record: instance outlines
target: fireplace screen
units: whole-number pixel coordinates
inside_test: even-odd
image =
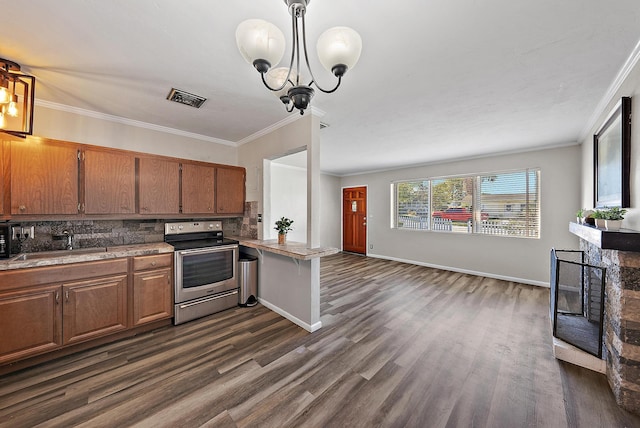
[[[553,319],[553,336],[596,356],[602,358],[602,347],[604,301],[605,268],[589,265],[584,262],[584,253],[580,251],[568,251],[551,249],[551,274],[550,278],[551,294],[551,315]]]

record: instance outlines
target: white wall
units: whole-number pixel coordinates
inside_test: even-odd
[[[591,208],[594,204],[593,197],[593,161],[593,136],[603,124],[621,97],[626,96],[632,97],[632,113],[630,187],[631,195],[631,206],[625,216],[623,227],[629,229],[640,230],[640,113],[640,68],[640,64],[635,64],[614,93],[609,96],[609,100],[582,142],[582,166],[581,207]]]
[[[295,221],[292,225],[293,230],[288,233],[287,239],[298,242],[306,242],[307,220],[307,173],[306,169],[273,163],[272,162],[270,170],[271,175],[270,180],[271,193],[270,216],[270,225],[282,217],[286,217]],[[269,236],[264,239],[277,239],[277,232],[272,225],[265,230],[265,235],[268,230]]]
[[[269,202],[271,195],[264,195],[264,189],[270,189],[270,184],[261,181],[269,179],[270,175],[268,171],[264,171],[265,165],[264,159],[274,159],[289,154],[298,152],[305,147],[307,151],[307,244],[316,248],[319,244],[320,180],[319,161],[320,139],[319,135],[320,123],[319,117],[311,113],[291,123],[285,125],[238,147],[238,155],[239,165],[245,167],[247,171],[247,201],[258,201],[261,205],[263,215],[270,212]],[[274,220],[264,215],[264,229],[259,231],[259,238],[263,239],[265,235],[264,230],[274,227]]]
[[[572,249],[578,248],[578,239],[568,231],[569,222],[573,220],[580,198],[581,162],[579,145],[567,147],[401,169],[377,173],[343,177],[341,183],[343,187],[368,185],[368,244],[374,248],[369,250],[367,255],[405,261],[464,272],[540,285],[548,285],[549,271],[549,252],[551,248]],[[537,167],[541,168],[541,239],[510,238],[493,236],[421,231],[391,229],[391,199],[390,184],[395,181],[464,174],[475,174]]]
[[[320,227],[320,245],[323,247],[341,248],[341,208],[342,203],[341,190],[341,181],[340,177],[325,174],[321,174],[321,178]]]
[[[36,105],[34,113],[34,135],[40,137],[148,153],[230,165],[237,165],[237,150],[235,146],[221,144],[126,124],[49,108]]]

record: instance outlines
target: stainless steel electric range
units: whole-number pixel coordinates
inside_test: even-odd
[[[165,224],[165,242],[174,247],[174,290],[175,294],[174,323],[176,325],[239,305],[238,304],[238,242],[224,238],[221,221],[204,221],[202,222],[182,222]]]

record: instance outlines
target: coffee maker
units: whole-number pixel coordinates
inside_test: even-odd
[[[11,227],[7,224],[0,224],[0,259],[5,259],[10,258],[11,254]]]

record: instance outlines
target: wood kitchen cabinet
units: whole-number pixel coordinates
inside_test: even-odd
[[[216,214],[236,214],[241,215],[244,213],[245,191],[245,182],[246,176],[244,168],[234,167],[235,168],[217,167],[215,180],[216,210]]]
[[[142,157],[137,159],[138,167],[138,176],[139,184],[138,191],[139,205],[138,212],[145,215],[154,214],[180,214],[180,163],[176,161],[157,158],[150,158]]]
[[[135,214],[135,200],[136,192],[135,185],[136,179],[135,172],[135,157],[131,154],[121,151],[112,151],[92,149],[82,150],[82,156],[84,179],[84,186],[83,193],[84,199],[83,210],[85,214]]]
[[[213,214],[215,206],[215,173],[216,169],[212,166],[183,162],[182,167],[182,212],[185,214]]]
[[[127,302],[128,262],[126,258],[64,265],[0,271],[0,364],[52,351],[67,346],[127,329]]]
[[[0,189],[0,219],[36,220],[67,219],[72,215],[76,218],[134,218],[138,217],[157,218],[199,216],[241,216],[244,212],[246,174],[244,168],[135,152],[28,136],[23,141],[2,134],[0,150],[0,176],[4,179]]]
[[[78,146],[73,144],[64,144],[35,139],[27,139],[22,141],[12,140],[10,146],[10,197],[11,205],[10,214],[16,215],[67,214],[65,215],[78,214],[79,205],[78,194]]]
[[[9,148],[9,145],[2,142],[0,142],[0,176],[2,179],[2,185],[0,185],[0,219],[8,217],[8,213],[6,212],[5,207],[10,207],[10,202],[8,199],[8,191],[5,191],[5,183],[9,183],[9,178],[5,174],[5,166],[4,155],[7,150],[5,147]],[[7,201],[4,201],[6,197]]]
[[[34,287],[17,291],[5,292],[0,292],[0,363],[23,358],[55,349],[62,345],[62,306],[60,302],[61,287],[58,285]]]
[[[66,283],[62,286],[63,296],[63,344],[71,344],[116,332],[127,328],[126,304],[127,300],[127,274],[94,279]]]
[[[138,256],[133,258],[133,266],[132,303],[132,327],[159,320],[173,317],[173,297],[172,274],[173,254],[163,254],[162,255]]]

